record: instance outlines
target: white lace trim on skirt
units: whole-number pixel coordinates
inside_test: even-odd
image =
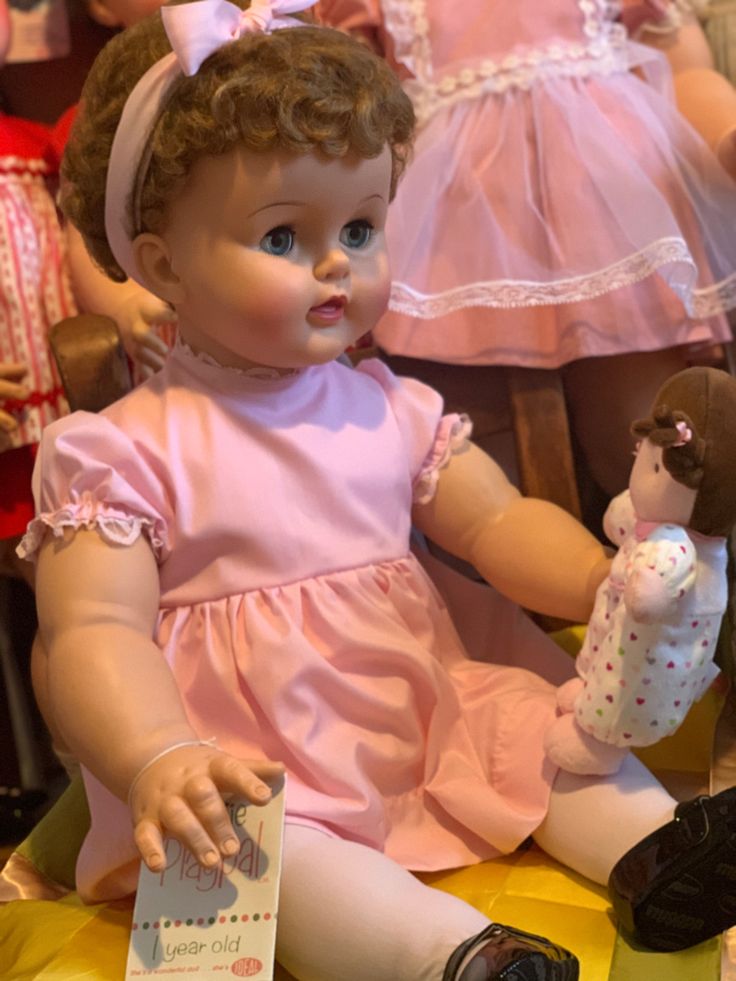
[[[736,272],[709,287],[697,288],[692,285],[697,275],[697,269],[685,241],[679,238],[664,238],[653,243],[638,252],[594,273],[561,279],[546,283],[520,280],[501,280],[472,283],[436,294],[425,294],[402,282],[395,281],[392,285],[389,306],[391,310],[423,319],[433,319],[447,315],[465,307],[484,306],[496,308],[513,308],[562,304],[587,301],[618,289],[638,283],[658,271],[683,304],[689,316],[698,319],[714,316],[736,307]]]

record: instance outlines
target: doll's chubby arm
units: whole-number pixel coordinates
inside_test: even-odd
[[[691,10],[682,13],[682,24],[673,32],[659,32],[643,28],[640,40],[664,51],[672,67],[677,105],[684,116],[700,134],[732,177],[736,180],[736,91],[728,79],[715,70],[711,50],[695,14]]]
[[[127,353],[131,359],[140,365],[145,375],[152,374],[162,367],[168,351],[167,344],[151,329],[158,324],[176,322],[176,314],[167,304],[132,280],[121,283],[113,282],[95,265],[88,252],[81,235],[71,224],[67,224],[65,231],[73,292],[81,311],[109,316],[117,323]]]
[[[589,618],[598,586],[609,571],[610,561],[603,546],[575,519],[562,509],[546,501],[522,497],[491,458],[471,443],[466,443],[440,473],[436,494],[428,503],[416,506],[413,515],[416,526],[441,547],[474,565],[489,583],[520,605],[544,614],[582,622]]]
[[[236,793],[257,804],[267,803],[271,793],[265,782],[283,772],[280,763],[239,760],[200,741],[187,719],[172,673],[152,639],[158,608],[159,588],[158,571],[153,553],[144,537],[127,546],[110,546],[94,530],[79,530],[62,538],[47,537],[40,551],[37,573],[37,597],[40,627],[47,655],[47,688],[55,725],[72,753],[117,797],[130,800],[136,843],[147,865],[155,871],[163,866],[162,830],[180,839],[204,865],[215,865],[220,855],[231,854],[237,847],[220,793]]]

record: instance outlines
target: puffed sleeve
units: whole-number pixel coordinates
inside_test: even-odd
[[[455,413],[443,414],[443,399],[435,390],[417,380],[395,376],[387,366],[377,359],[370,359],[360,363],[356,369],[374,379],[383,389],[399,429],[408,457],[413,489],[413,503],[425,504],[433,498],[441,469],[447,464],[451,456],[467,441],[473,427],[467,416]]]
[[[165,482],[153,455],[104,416],[81,412],[76,412],[48,426],[43,435],[33,477],[33,486],[36,516],[30,524],[19,548],[21,557],[34,558],[49,528],[55,536],[61,536],[66,528],[96,529],[105,541],[115,544],[130,545],[142,534],[147,538],[159,562],[167,557],[173,513]]]
[[[380,0],[320,0],[316,7],[318,16],[322,23],[346,32],[380,27],[382,23]]]

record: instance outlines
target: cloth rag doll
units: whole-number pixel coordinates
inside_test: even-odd
[[[619,546],[608,578],[601,584],[577,668],[579,677],[563,685],[557,696],[561,715],[548,731],[546,747],[553,762],[575,773],[600,774],[615,772],[629,747],[650,745],[677,730],[694,701],[700,698],[719,672],[713,659],[727,597],[726,538],[736,518],[736,379],[717,368],[694,367],[675,375],[659,391],[651,417],[634,423],[632,430],[640,439],[628,489],[611,502],[603,523],[608,537]]]

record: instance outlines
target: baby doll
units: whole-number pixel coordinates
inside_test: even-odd
[[[612,502],[606,515],[606,534],[620,547],[607,580],[599,588],[594,611],[577,665],[579,677],[561,688],[558,698],[563,715],[553,725],[546,740],[549,754],[556,764],[579,773],[607,773],[616,771],[628,747],[649,745],[674,732],[719,671],[712,662],[727,597],[726,538],[736,519],[736,379],[713,368],[690,368],[670,379],[658,393],[651,418],[633,424],[633,432],[641,438],[628,489]]]
[[[82,765],[93,819],[77,868],[78,889],[87,902],[134,892],[140,857],[155,871],[163,865],[162,834],[174,834],[209,868],[236,848],[221,795],[232,792],[263,804],[273,775],[288,771],[277,959],[297,978],[324,981],[497,981],[502,977],[572,980],[579,976],[575,956],[550,941],[495,924],[466,904],[421,884],[408,870],[449,868],[508,853],[531,834],[545,850],[602,883],[616,866],[624,881],[637,841],[672,831],[676,802],[632,756],[611,781],[558,772],[544,754],[544,734],[556,715],[555,688],[529,670],[469,660],[445,606],[409,546],[411,525],[466,561],[515,602],[569,618],[587,617],[609,563],[601,545],[570,516],[546,502],[521,498],[494,463],[468,441],[468,420],[444,412],[438,394],[370,359],[353,369],[335,359],[374,325],[386,306],[390,277],[384,238],[386,212],[406,160],[413,129],[413,109],[391,70],[365,47],[341,33],[293,21],[301,0],[259,0],[244,12],[224,0],[170,6],[113,39],[92,68],[65,160],[63,206],[100,266],[118,281],[130,276],[173,307],[178,317],[178,342],[161,371],[101,414],[74,413],[46,431],[34,480],[39,508],[20,551],[37,559],[37,593],[52,721]],[[702,914],[689,904],[687,925],[639,933],[641,940],[680,948],[717,932],[732,921],[719,907]],[[516,616],[493,633],[498,649],[553,657],[552,641]],[[724,828],[736,816],[736,799],[729,793],[705,802],[714,828]],[[665,905],[680,866],[666,861],[646,886]],[[713,853],[706,847],[691,863],[690,875],[712,877]],[[625,902],[636,915],[640,899],[627,895]]]
[[[482,389],[496,381],[482,366],[565,367],[564,380],[572,425],[593,476],[610,498],[625,487],[629,421],[645,414],[660,383],[687,364],[694,348],[732,339],[724,312],[734,306],[736,189],[716,157],[684,120],[669,96],[673,78],[662,53],[632,40],[619,18],[622,8],[636,37],[664,46],[667,56],[682,69],[708,52],[697,25],[671,0],[617,3],[589,0],[467,0],[461,7],[437,0],[320,0],[320,9],[328,24],[368,35],[403,80],[418,115],[419,129],[414,156],[386,226],[394,275],[389,310],[374,332],[376,343],[415,377],[436,376],[427,361],[450,365],[444,377],[463,377],[470,403],[483,405]],[[698,77],[707,94],[693,109],[701,127],[721,137],[736,126],[736,93],[718,76],[703,69]],[[715,106],[708,87],[714,76],[728,89]]]

